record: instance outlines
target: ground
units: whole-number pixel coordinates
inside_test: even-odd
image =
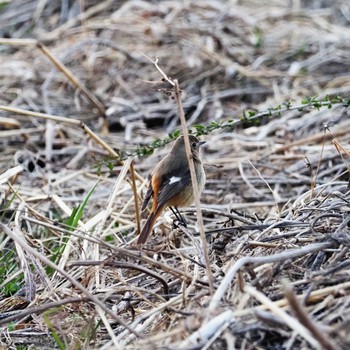
[[[350,126],[350,6],[348,1],[164,1],[72,0],[52,1],[14,0],[0,2],[0,206],[0,349],[285,349],[346,349],[350,347],[349,258],[350,197],[349,184]],[[200,202],[203,226],[194,206],[180,210],[188,222],[187,228],[175,221],[171,211],[167,209],[158,220],[147,244],[141,248],[134,244],[148,214],[139,210],[147,189],[148,176],[184,128],[204,141],[203,157],[207,180]],[[186,124],[181,124],[179,102],[183,103]],[[172,84],[177,79],[181,92],[179,101]]]

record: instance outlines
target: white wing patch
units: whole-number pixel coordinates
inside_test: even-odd
[[[182,178],[180,177],[172,176],[169,181],[169,183],[170,185],[174,183],[179,182]]]

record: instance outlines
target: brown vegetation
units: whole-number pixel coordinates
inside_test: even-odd
[[[350,137],[349,101],[350,91],[350,6],[346,0],[326,1],[125,1],[113,0],[52,1],[15,0],[0,3],[0,216],[0,348],[75,349],[345,349],[350,347],[349,249],[350,205],[349,177]],[[148,174],[168,149],[151,143],[181,129],[175,91],[161,73],[179,81],[183,106],[189,130],[205,134],[204,154],[207,184],[200,201],[208,250],[205,254],[194,207],[183,210],[189,224],[187,228],[173,222],[173,214],[167,210],[158,220],[150,241],[141,249],[133,246],[141,222],[137,208],[145,192]],[[152,156],[145,156],[154,145],[156,150]],[[152,63],[158,57],[159,69]]]

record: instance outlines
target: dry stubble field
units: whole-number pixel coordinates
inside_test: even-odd
[[[349,162],[350,142],[350,5],[347,0],[315,1],[166,1],[72,0],[53,1],[13,0],[0,3],[0,349],[346,349],[350,347],[349,223],[350,219]],[[189,224],[187,228],[173,224],[173,214],[168,210],[161,216],[148,243],[141,250],[133,245],[146,214],[138,215],[138,209],[146,190],[148,174],[168,149],[164,144],[181,130],[178,108],[173,89],[161,73],[179,81],[188,130],[207,141],[203,151],[207,179],[206,188],[200,200],[207,246],[200,235],[194,207],[182,210]]]

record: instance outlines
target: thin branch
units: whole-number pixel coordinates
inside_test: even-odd
[[[98,110],[100,115],[105,119],[105,114],[106,110],[104,106],[94,94],[86,88],[80,80],[64,65],[56,58],[46,46],[38,42],[37,46],[51,61],[67,78],[74,87],[80,89],[84,94],[93,106]]]
[[[175,82],[170,79],[158,65],[159,59],[157,56],[155,60],[152,60],[151,58],[144,54],[144,58],[145,57],[149,60],[154,64],[156,68],[167,82],[168,82],[173,86],[175,87]]]
[[[311,318],[308,314],[305,309],[297,298],[291,286],[286,282],[284,284],[284,293],[292,308],[300,322],[302,323],[318,341],[321,345],[323,349],[330,350],[341,350],[329,337],[325,332],[321,331],[315,322]]]
[[[195,205],[196,207],[197,217],[202,247],[204,255],[205,262],[210,291],[211,295],[215,294],[214,293],[214,286],[213,277],[211,269],[208,247],[206,239],[203,220],[202,214],[200,206],[200,199],[196,174],[194,166],[188,133],[187,126],[182,103],[178,81],[174,79],[175,85],[175,93],[176,99],[178,106],[179,115],[182,127],[182,131],[184,136],[185,145],[191,176],[194,198]]]
[[[270,309],[273,313],[282,319],[290,328],[296,332],[306,340],[309,344],[318,349],[320,345],[317,340],[315,340],[309,330],[305,327],[299,322],[295,319],[289,315],[283,310],[275,303],[274,303],[267,297],[262,293],[250,286],[245,286],[244,291],[253,296],[258,300],[265,306]]]

